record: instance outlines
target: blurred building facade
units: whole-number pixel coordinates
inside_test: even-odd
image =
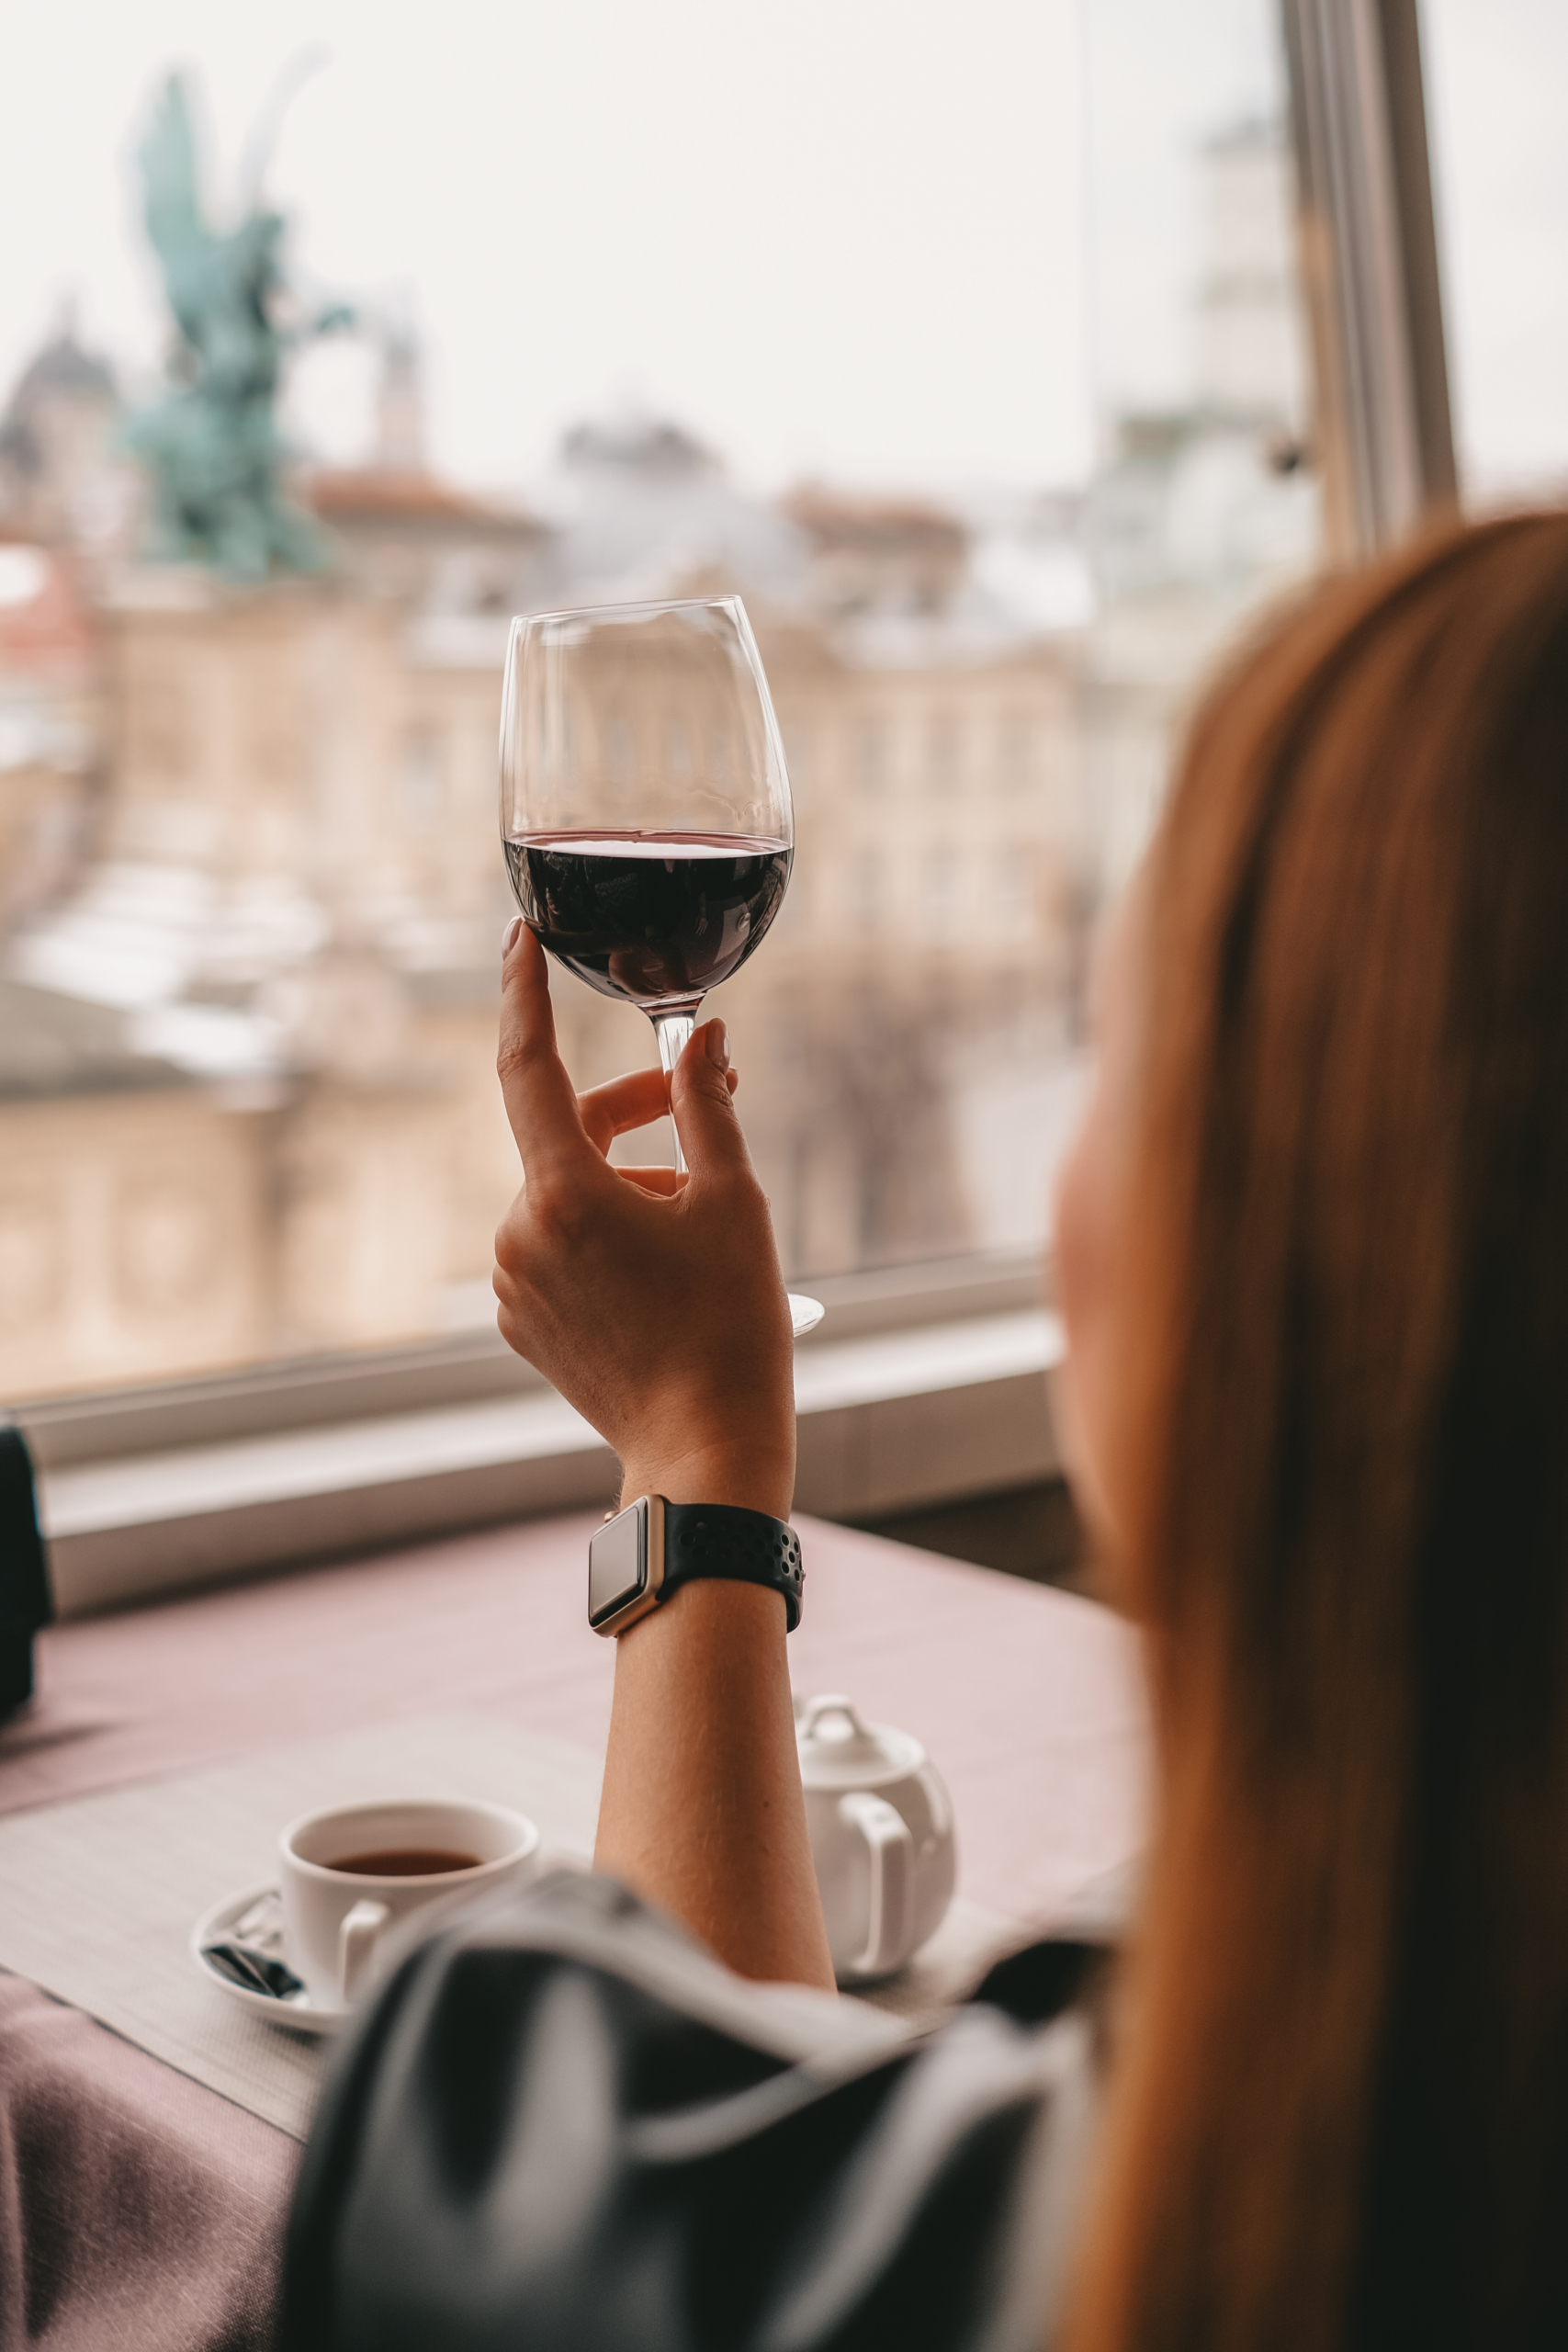
[[[1190,413],[1117,420],[1100,476],[1084,497],[996,499],[967,513],[806,488],[781,504],[752,498],[676,423],[631,413],[575,427],[526,509],[456,492],[425,461],[416,349],[389,346],[378,442],[360,469],[319,474],[304,487],[337,552],[330,575],[241,592],[193,568],[139,565],[108,370],[57,338],[18,386],[0,433],[0,1396],[179,1374],[309,1350],[373,1345],[489,1318],[490,1239],[517,1176],[493,1078],[498,938],[510,909],[496,835],[496,728],[508,618],[515,611],[678,594],[743,594],[773,684],[796,799],[797,859],[783,917],[725,995],[748,1125],[790,1270],[805,1274],[1029,1242],[1079,1076],[1087,954],[1097,910],[1142,840],[1193,677],[1240,609],[1311,562],[1311,481],[1280,468],[1304,428],[1281,231],[1259,235],[1260,187],[1283,203],[1278,145],[1243,134],[1209,151],[1213,264],[1201,294],[1201,390]],[[582,1085],[649,1057],[646,1023],[562,976],[555,990],[562,1050]]]

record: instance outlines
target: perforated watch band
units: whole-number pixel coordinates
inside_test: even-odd
[[[788,1524],[762,1513],[737,1507],[666,1504],[664,1513],[664,1561],[661,1600],[682,1583],[711,1577],[754,1583],[780,1592],[785,1600],[788,1632],[793,1632],[800,1622],[804,1573],[799,1538]]]

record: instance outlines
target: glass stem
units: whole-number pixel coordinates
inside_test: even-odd
[[[668,1079],[671,1078],[680,1057],[694,1032],[697,1007],[689,1010],[652,1015],[663,1069]],[[686,1164],[671,1113],[674,1170],[679,1173],[686,1172]]]

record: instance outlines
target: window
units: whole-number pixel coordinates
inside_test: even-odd
[[[868,935],[877,931],[883,910],[886,861],[876,850],[863,848],[854,853],[846,868],[851,930]]]
[[[439,739],[429,727],[415,727],[405,735],[398,779],[398,807],[404,822],[415,828],[432,824],[441,813],[444,797]]]
[[[1461,482],[1469,503],[1481,507],[1520,497],[1561,497],[1568,481],[1568,149],[1562,131],[1562,96],[1568,84],[1568,15],[1551,0],[1422,0],[1421,19],[1444,305]]]
[[[153,657],[143,668],[133,656],[127,661],[123,673],[122,753],[128,775],[152,788],[183,786],[200,759],[200,748],[192,741],[191,716],[187,697],[178,678],[168,674]]]
[[[997,772],[998,783],[1005,793],[1018,794],[1027,790],[1033,780],[1033,766],[1032,731],[1027,721],[1013,714],[1003,716],[998,736]]]
[[[954,792],[960,783],[962,771],[960,729],[957,720],[950,714],[939,713],[930,721],[927,732],[927,784],[932,796],[946,797]]]
[[[881,793],[888,779],[888,746],[886,727],[879,718],[867,718],[858,721],[854,732],[854,776],[857,788],[865,797],[874,797]]]
[[[334,567],[258,593],[150,560],[121,428],[164,316],[97,297],[91,254],[38,263],[84,286],[85,306],[0,354],[0,1396],[208,1372],[293,1353],[412,1343],[490,1318],[490,1241],[516,1171],[492,1077],[496,944],[511,907],[494,833],[493,744],[508,613],[677,593],[743,593],[768,666],[796,791],[797,862],[787,918],[726,992],[750,1132],[792,1274],[808,1282],[1035,1246],[1082,1079],[1085,975],[1095,925],[1146,841],[1192,695],[1239,623],[1312,569],[1323,537],[1317,438],[1298,277],[1286,78],[1274,0],[977,0],[962,15],[868,0],[847,27],[829,0],[737,11],[671,0],[737,97],[716,111],[672,64],[668,12],[629,12],[614,53],[556,12],[555,91],[520,161],[505,98],[524,70],[514,27],[454,0],[431,130],[464,165],[413,190],[380,130],[435,33],[344,38],[276,192],[303,260],[375,287],[418,271],[430,345],[361,332],[357,412],[311,357],[298,365],[289,427],[310,458],[299,481]],[[1474,9],[1431,0],[1457,314],[1478,349],[1495,330],[1476,254]],[[585,1086],[649,1054],[640,1019],[562,978],[555,992],[561,1049]],[[59,172],[119,207],[114,164],[135,108],[121,91],[117,114],[0,162],[18,218],[26,172]],[[523,284],[510,224],[559,184],[563,156],[607,204],[578,207]],[[571,722],[629,780],[639,749],[610,704]],[[131,0],[152,80],[164,51],[164,0]],[[1461,372],[1461,410],[1487,449],[1492,411]],[[375,203],[345,208],[333,179],[347,153]],[[1533,40],[1527,0],[1501,0],[1500,22]],[[439,366],[439,442],[423,396]]]
[[[956,854],[951,847],[937,847],[928,852],[924,867],[921,908],[922,926],[929,935],[947,936],[952,933],[961,900],[961,872]]]
[[[816,741],[811,729],[796,726],[790,730],[784,740],[786,763],[792,781],[792,788],[795,793],[809,792],[813,787],[815,777]]]
[[[1033,910],[1032,868],[1034,860],[1029,843],[1013,841],[1003,843],[993,854],[991,865],[991,887],[987,900],[987,909],[999,926],[1016,932],[1027,923]]]

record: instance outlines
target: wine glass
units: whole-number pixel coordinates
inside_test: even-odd
[[[741,599],[731,597],[589,607],[513,619],[504,678],[501,735],[502,835],[512,887],[524,918],[555,958],[601,993],[639,1006],[654,1023],[663,1070],[672,1074],[707,991],[729,977],[759,945],[781,907],[793,859],[793,813],[783,748],[761,659]],[[818,1303],[791,1296],[796,1335],[822,1318]],[[677,1133],[673,1165],[685,1167]]]

